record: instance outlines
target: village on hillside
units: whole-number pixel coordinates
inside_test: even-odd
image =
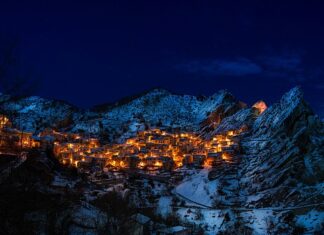
[[[181,182],[187,175],[205,168],[216,167],[220,165],[233,163],[235,156],[240,150],[239,140],[245,129],[232,130],[207,140],[194,133],[188,133],[176,132],[172,133],[159,129],[152,129],[138,132],[136,136],[128,139],[123,144],[101,144],[99,139],[80,134],[59,132],[52,129],[47,129],[37,134],[22,131],[15,128],[7,116],[0,115],[0,154],[18,158],[21,162],[25,161],[25,156],[28,151],[34,150],[46,154],[52,153],[55,158],[64,166],[74,169],[87,178],[88,182],[92,182],[92,186],[83,189],[84,194],[88,201],[95,200],[96,196],[112,191],[117,192],[124,197],[134,197],[133,201],[135,208],[145,208],[155,206],[158,211],[159,197],[160,193],[168,198],[172,195],[171,191],[166,190],[167,187],[173,187]],[[140,234],[143,229],[151,231],[156,230],[163,234],[189,234],[191,229],[179,225],[169,227],[153,223],[151,218],[140,213],[133,215],[131,221]],[[50,185],[63,193],[71,185],[71,181],[57,176]],[[146,184],[153,184],[153,188]],[[162,203],[165,197],[161,197]]]
[[[43,131],[36,136],[31,133],[18,130],[12,127],[12,124],[6,116],[0,115],[0,122],[1,140],[0,147],[2,152],[9,152],[13,153],[33,148],[44,149],[42,150],[51,149],[56,157],[63,165],[67,165],[75,167],[82,172],[86,172],[95,165],[100,171],[137,170],[148,172],[161,171],[170,171],[185,166],[204,167],[211,166],[221,159],[226,162],[230,162],[233,155],[239,151],[239,137],[245,129],[238,130],[232,130],[222,135],[217,135],[209,140],[205,140],[194,133],[169,133],[160,129],[154,129],[138,132],[135,137],[127,139],[125,143],[121,144],[111,144],[101,145],[99,139],[86,137],[79,134],[58,132],[51,129],[47,129]]]

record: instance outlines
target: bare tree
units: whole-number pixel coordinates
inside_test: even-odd
[[[36,92],[39,87],[40,83],[40,76],[38,76],[33,72],[31,68],[26,66],[21,60],[18,51],[19,39],[9,39],[0,38],[0,91],[6,94],[10,95],[14,97],[27,96],[32,94]]]

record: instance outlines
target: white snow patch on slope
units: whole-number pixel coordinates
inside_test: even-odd
[[[190,200],[200,204],[208,206],[212,206],[213,200],[213,198],[212,198],[215,194],[216,190],[218,186],[218,180],[210,181],[208,180],[208,176],[209,170],[207,169],[203,169],[196,175],[190,176],[188,180],[177,186],[175,190],[178,194]]]
[[[157,213],[163,217],[164,218],[166,218],[170,213],[171,215],[172,210],[171,207],[172,199],[171,197],[163,196],[165,197],[161,197],[158,202],[157,209]]]
[[[223,222],[224,218],[224,217],[220,215],[222,214],[221,210],[198,209],[193,209],[191,208],[189,209],[183,208],[176,211],[177,215],[181,221],[185,222],[186,223],[194,224],[203,226],[204,230],[204,234],[209,235],[216,234],[219,230]]]
[[[297,224],[304,227],[307,231],[308,232],[319,231],[321,224],[324,223],[324,213],[323,211],[311,210],[306,214],[297,216],[296,220],[296,224]]]
[[[267,234],[268,220],[271,218],[273,218],[273,212],[270,208],[269,210],[255,210],[246,212],[242,212],[241,215],[244,219],[245,221],[249,221],[249,222],[248,226],[252,228],[253,230],[253,234],[257,235],[262,234]]]

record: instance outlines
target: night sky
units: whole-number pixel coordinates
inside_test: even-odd
[[[269,104],[278,100],[284,92],[297,85],[301,85],[307,99],[318,114],[324,116],[323,96],[324,88],[324,1],[148,1],[50,1],[28,1],[0,0],[0,33],[4,35],[15,35],[21,39],[22,61],[32,67],[41,75],[42,85],[37,94],[44,97],[62,99],[79,106],[86,107],[96,104],[116,101],[122,97],[132,95],[156,87],[161,87],[177,93],[210,95],[221,89],[227,89],[240,99],[250,104],[262,98]]]

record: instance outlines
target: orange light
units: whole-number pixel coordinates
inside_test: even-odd
[[[137,165],[140,167],[145,167],[145,163],[142,161]]]
[[[256,108],[259,112],[261,115],[267,108],[267,106],[265,102],[263,101],[259,101],[252,106],[252,107]]]
[[[164,164],[160,161],[156,161],[154,164],[154,166],[158,167],[162,167],[163,165]]]
[[[222,156],[222,159],[226,162],[230,161],[231,159],[230,155],[226,153],[222,153],[221,158]]]
[[[124,161],[120,161],[120,167],[125,167],[126,165]]]

